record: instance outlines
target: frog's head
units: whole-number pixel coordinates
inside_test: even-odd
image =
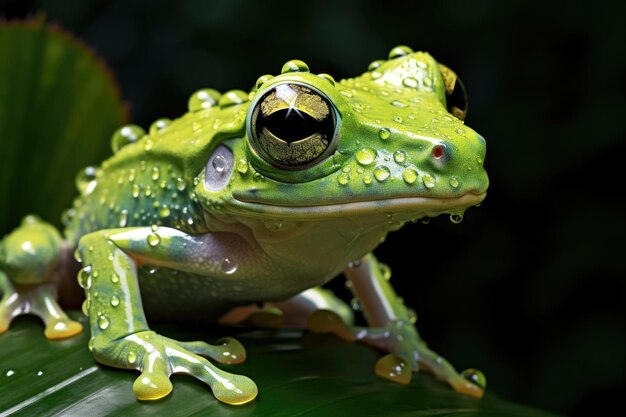
[[[374,61],[366,73],[356,78],[336,82],[327,74],[313,74],[303,62],[295,60],[286,63],[280,76],[261,76],[247,111],[244,138],[227,141],[213,152],[206,167],[204,198],[213,206],[217,205],[232,213],[283,219],[315,219],[331,217],[388,214],[399,215],[405,221],[443,213],[462,214],[467,207],[480,203],[486,195],[489,180],[483,167],[486,146],[483,138],[463,123],[466,108],[464,92],[454,73],[434,60],[429,54],[399,47],[392,49],[388,61]],[[224,171],[233,171],[225,182]]]

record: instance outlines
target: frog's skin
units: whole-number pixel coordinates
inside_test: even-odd
[[[83,309],[90,321],[92,336],[89,346],[99,363],[142,372],[133,387],[137,398],[158,399],[172,391],[171,373],[188,373],[209,384],[218,400],[241,405],[257,395],[257,386],[247,377],[226,373],[210,363],[203,355],[224,364],[244,361],[246,351],[232,338],[214,344],[174,341],[149,330],[145,315],[155,319],[234,321],[246,315],[261,301],[282,310],[285,324],[308,325],[313,331],[329,331],[349,340],[360,340],[389,353],[376,364],[376,373],[406,384],[420,365],[461,392],[480,397],[483,391],[479,372],[470,375],[476,385],[457,373],[449,363],[426,347],[414,327],[414,315],[396,295],[388,279],[391,272],[370,253],[387,235],[409,221],[446,213],[458,220],[466,208],[482,202],[489,182],[483,167],[485,140],[462,122],[465,107],[451,104],[457,76],[427,54],[397,46],[386,61],[375,61],[364,75],[335,82],[329,74],[313,74],[301,60],[288,61],[278,76],[261,76],[249,94],[237,89],[220,94],[210,88],[196,92],[189,101],[189,111],[177,120],[158,119],[146,133],[137,126],[125,126],[112,136],[114,155],[97,167],[78,174],[77,185],[81,193],[65,217],[64,238],[51,226],[31,216],[2,241],[0,273],[0,332],[5,331],[16,314],[33,313],[44,318],[47,338],[66,338],[81,331],[81,326],[67,317],[56,303],[54,283],[71,268],[72,251],[83,267],[77,277],[87,296]],[[348,307],[320,286],[343,272],[370,326],[354,327]],[[301,141],[290,145],[278,138]]]

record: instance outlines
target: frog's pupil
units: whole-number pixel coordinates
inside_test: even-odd
[[[256,129],[257,132],[262,132],[264,127],[277,137],[289,143],[300,140],[327,129],[332,133],[333,126],[328,117],[320,122],[306,113],[293,108],[279,110],[269,116],[257,118]]]
[[[441,158],[444,154],[444,150],[442,146],[438,145],[434,147],[432,151],[433,157],[437,159]]]

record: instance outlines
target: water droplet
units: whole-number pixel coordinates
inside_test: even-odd
[[[450,221],[455,224],[462,222],[463,218],[463,214],[461,213],[451,213],[450,216]]]
[[[412,376],[412,371],[405,361],[401,357],[394,354],[389,354],[384,356],[376,362],[375,369],[375,374],[386,379],[404,384],[408,384],[411,380]]]
[[[382,166],[377,166],[374,171],[374,177],[375,177],[377,181],[381,182],[386,180],[390,175],[390,169],[385,166],[380,165]]]
[[[387,61],[381,60],[376,60],[372,62],[371,62],[368,67],[368,71],[373,71],[378,68]]]
[[[160,171],[159,167],[153,167],[151,172],[151,176],[152,180],[156,181],[159,179],[160,175]]]
[[[136,142],[145,135],[145,131],[139,126],[135,125],[127,125],[120,128],[113,133],[111,140],[111,144],[112,150],[115,154],[123,147],[131,143],[135,143]]]
[[[154,136],[162,132],[165,128],[171,124],[171,120],[167,118],[162,118],[158,119],[152,123],[149,129],[149,135]]]
[[[154,142],[152,140],[148,139],[146,139],[144,145],[144,150],[147,151],[151,150],[153,146]]]
[[[296,59],[288,61],[284,64],[281,70],[281,74],[292,72],[309,72],[309,68],[307,64],[300,60]]]
[[[367,148],[362,148],[357,151],[355,155],[355,158],[358,163],[365,166],[370,165],[376,159],[377,155],[376,151],[374,149],[365,147]]]
[[[42,376],[43,375],[43,371],[38,371],[36,375],[38,376]]]
[[[192,122],[191,126],[194,133],[195,132],[199,132],[202,128],[202,123],[198,122]]]
[[[96,175],[97,171],[95,167],[90,166],[85,168],[77,174],[75,181],[77,189],[81,194],[85,195],[89,195],[95,188],[97,184],[96,179]]]
[[[389,59],[393,59],[405,56],[409,54],[413,53],[413,51],[410,47],[406,46],[395,46],[389,53],[388,57]]]
[[[397,163],[401,164],[405,162],[407,156],[406,152],[402,150],[399,150],[394,152],[394,159]]]
[[[160,236],[156,233],[150,233],[147,238],[147,241],[150,246],[153,247],[157,246],[160,242]]]
[[[375,80],[376,79],[378,79],[382,77],[382,73],[378,71],[374,71],[372,72],[371,73],[371,78]]]
[[[159,211],[159,215],[161,218],[165,218],[169,216],[171,213],[171,211],[169,207],[167,206],[163,206]]]
[[[334,86],[336,83],[334,79],[331,75],[325,73],[322,73],[318,74],[318,78],[319,77],[326,80],[327,81],[332,85]]]
[[[418,173],[415,169],[411,168],[406,168],[403,172],[402,176],[404,181],[408,184],[414,184],[418,177]]]
[[[462,136],[466,136],[466,133],[464,129],[458,128],[457,130],[456,128],[456,133]]]
[[[434,177],[429,174],[425,174],[422,178],[423,184],[429,189],[433,188],[435,185],[436,181]]]
[[[74,258],[77,262],[81,263],[82,261],[80,254],[80,252],[78,248],[74,251]]]
[[[126,209],[122,209],[119,214],[118,217],[118,223],[119,227],[126,227],[126,226],[128,222],[128,212]]]
[[[176,181],[176,187],[178,191],[184,191],[186,187],[186,183],[184,179],[179,177]]]
[[[392,119],[397,123],[398,123],[402,124],[404,121],[402,117],[400,116],[396,116]]]
[[[408,105],[407,104],[399,100],[394,100],[390,102],[390,104],[396,107],[400,108],[404,108]]]
[[[88,295],[87,297],[83,302],[81,306],[81,310],[84,315],[88,317],[89,313],[90,301],[90,299]]]
[[[457,189],[455,188],[459,187],[459,182],[457,178],[453,176],[451,176],[449,180],[449,185],[454,188]]]
[[[141,190],[139,185],[137,184],[133,184],[131,192],[133,198],[138,198]]]
[[[405,87],[413,88],[417,88],[418,84],[418,82],[415,78],[409,77],[405,78],[404,78],[402,82]]]
[[[6,373],[6,376],[9,377],[13,376],[16,373],[12,370],[8,370]]]
[[[346,185],[348,184],[350,180],[350,176],[348,173],[342,172],[342,173],[338,175],[337,180],[341,185]]]
[[[111,276],[111,282],[114,283],[118,283],[120,280],[119,276],[117,274],[113,273]]]
[[[424,86],[429,87],[431,87],[433,83],[432,79],[429,77],[425,77],[423,80],[423,82]]]
[[[241,158],[237,163],[236,169],[242,175],[247,173],[249,168],[247,160],[243,158]]]
[[[248,94],[241,90],[231,90],[226,92],[222,95],[218,101],[220,108],[224,108],[236,105],[239,105],[248,101],[249,99]]]
[[[119,297],[115,296],[112,296],[110,302],[113,307],[115,307],[119,306],[120,302],[120,301]]]
[[[255,84],[255,88],[257,89],[261,88],[261,86],[271,79],[273,78],[273,76],[269,74],[265,74],[265,75],[260,76],[257,80]]]
[[[389,139],[389,138],[391,134],[389,129],[384,127],[379,130],[379,135],[380,139],[385,140]]]
[[[127,359],[130,364],[134,364],[135,363],[137,359],[137,355],[133,352],[132,351],[127,354]]]
[[[207,89],[202,89],[195,92],[190,98],[188,102],[188,110],[191,112],[195,112],[201,110],[210,108],[216,105],[221,95],[218,91],[214,89],[209,88]]]
[[[104,330],[108,328],[110,324],[109,320],[108,320],[107,316],[103,315],[100,315],[97,320],[98,327],[102,330]]]
[[[482,372],[476,369],[465,369],[461,374],[465,379],[471,382],[479,387],[484,390],[486,389],[486,378]]]
[[[357,298],[352,298],[350,303],[351,307],[354,311],[359,311],[361,310],[361,306]]]
[[[351,171],[351,167],[347,164],[342,167],[342,172],[347,173],[349,173]]]
[[[371,176],[367,175],[363,178],[363,182],[367,185],[370,185],[373,181]]]
[[[85,289],[89,289],[90,288],[92,283],[91,280],[91,265],[90,267],[89,265],[84,267],[79,271],[78,276],[78,282],[81,288]]]
[[[222,261],[221,266],[221,268],[223,272],[229,275],[234,273],[237,269],[237,263],[232,260],[228,258],[226,258]]]
[[[217,155],[212,161],[212,165],[215,170],[219,173],[223,172],[226,166],[227,162],[225,158],[221,155]]]

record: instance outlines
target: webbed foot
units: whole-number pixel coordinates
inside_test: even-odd
[[[89,344],[95,357],[101,363],[119,368],[134,369],[142,372],[133,385],[135,396],[140,400],[154,400],[167,396],[172,390],[171,375],[175,373],[188,374],[202,381],[211,387],[214,395],[218,400],[233,405],[244,404],[254,399],[258,392],[256,384],[250,379],[244,376],[229,373],[219,369],[210,363],[204,356],[224,364],[233,364],[243,362],[246,357],[245,348],[234,338],[224,338],[219,340],[216,346],[201,341],[189,342],[181,342],[161,336],[152,331],[142,331],[111,342],[98,336]]]
[[[403,320],[392,320],[383,327],[366,327],[348,326],[334,313],[323,309],[314,313],[309,317],[308,326],[309,330],[319,333],[331,333],[347,341],[359,341],[390,353],[377,361],[375,371],[377,375],[395,382],[406,384],[410,382],[413,372],[419,371],[420,367],[431,372],[439,379],[445,381],[458,392],[478,398],[483,397],[485,386],[485,379],[480,371],[468,370],[460,374],[455,370],[449,362],[428,348],[425,343],[419,336],[413,324]]]

